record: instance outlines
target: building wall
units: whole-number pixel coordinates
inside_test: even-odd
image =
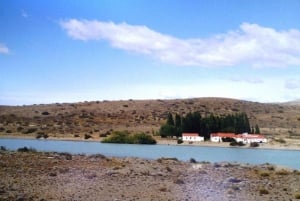
[[[182,139],[184,141],[204,141],[204,137],[200,136],[183,136]]]

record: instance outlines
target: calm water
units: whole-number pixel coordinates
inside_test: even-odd
[[[237,162],[255,164],[270,163],[289,167],[297,169],[300,169],[300,151],[282,150],[247,149],[233,148],[206,147],[192,146],[161,145],[137,145],[115,144],[104,144],[97,142],[84,142],[64,141],[42,140],[12,139],[0,139],[0,146],[5,146],[7,149],[14,150],[25,146],[34,148],[40,151],[47,151],[66,152],[78,154],[78,153],[91,154],[100,153],[107,156],[128,157],[138,157],[150,159],[156,159],[162,157],[175,157],[181,160],[186,161],[193,158],[199,161],[222,162],[222,161]]]

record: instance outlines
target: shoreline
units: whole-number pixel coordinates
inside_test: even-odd
[[[221,142],[222,143],[217,143],[208,141],[202,142],[195,142],[191,143],[185,142],[181,144],[177,144],[177,140],[173,139],[159,139],[155,138],[156,142],[157,140],[157,145],[162,145],[183,146],[193,146],[210,147],[223,148],[227,148],[256,149],[277,150],[279,150],[300,151],[300,144],[296,145],[297,144],[290,145],[292,144],[282,144],[276,143],[278,144],[263,143],[259,145],[261,146],[255,148],[251,147],[247,144],[244,146],[230,146],[229,143]],[[64,141],[85,142],[97,142],[101,143],[102,138],[98,137],[99,138],[93,138],[87,139],[71,137],[53,137],[51,136],[46,139],[42,138],[38,139],[34,136],[16,135],[0,135],[0,139],[14,139],[35,140],[45,140],[60,141]]]

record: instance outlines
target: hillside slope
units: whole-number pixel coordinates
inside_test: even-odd
[[[183,115],[189,112],[198,111],[204,116],[211,114],[225,115],[240,112],[246,112],[250,120],[251,125],[258,124],[262,132],[269,134],[279,135],[278,134],[295,136],[300,135],[300,105],[268,104],[231,99],[221,98],[197,98],[193,99],[157,100],[137,100],[115,101],[101,101],[77,103],[71,103],[22,106],[0,106],[0,134],[4,135],[17,134],[26,134],[33,135],[40,132],[46,133],[51,136],[72,136],[76,134],[81,136],[87,133],[96,136],[116,130],[142,131],[149,133],[155,133],[159,128],[161,124],[165,122],[168,112],[177,113]]]

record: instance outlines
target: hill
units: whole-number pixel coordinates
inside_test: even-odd
[[[202,116],[213,114],[223,115],[241,112],[246,112],[252,125],[258,124],[264,134],[288,136],[296,137],[300,136],[300,105],[294,104],[270,104],[223,98],[196,98],[192,99],[154,100],[101,101],[73,103],[65,103],[47,104],[23,106],[0,106],[0,134],[5,135],[19,134],[22,135],[35,135],[38,133],[45,133],[50,136],[63,137],[83,136],[85,134],[96,136],[108,134],[114,130],[142,131],[148,133],[153,134],[157,132],[161,124],[166,121],[166,117],[169,112],[184,115],[190,112],[199,111]]]

